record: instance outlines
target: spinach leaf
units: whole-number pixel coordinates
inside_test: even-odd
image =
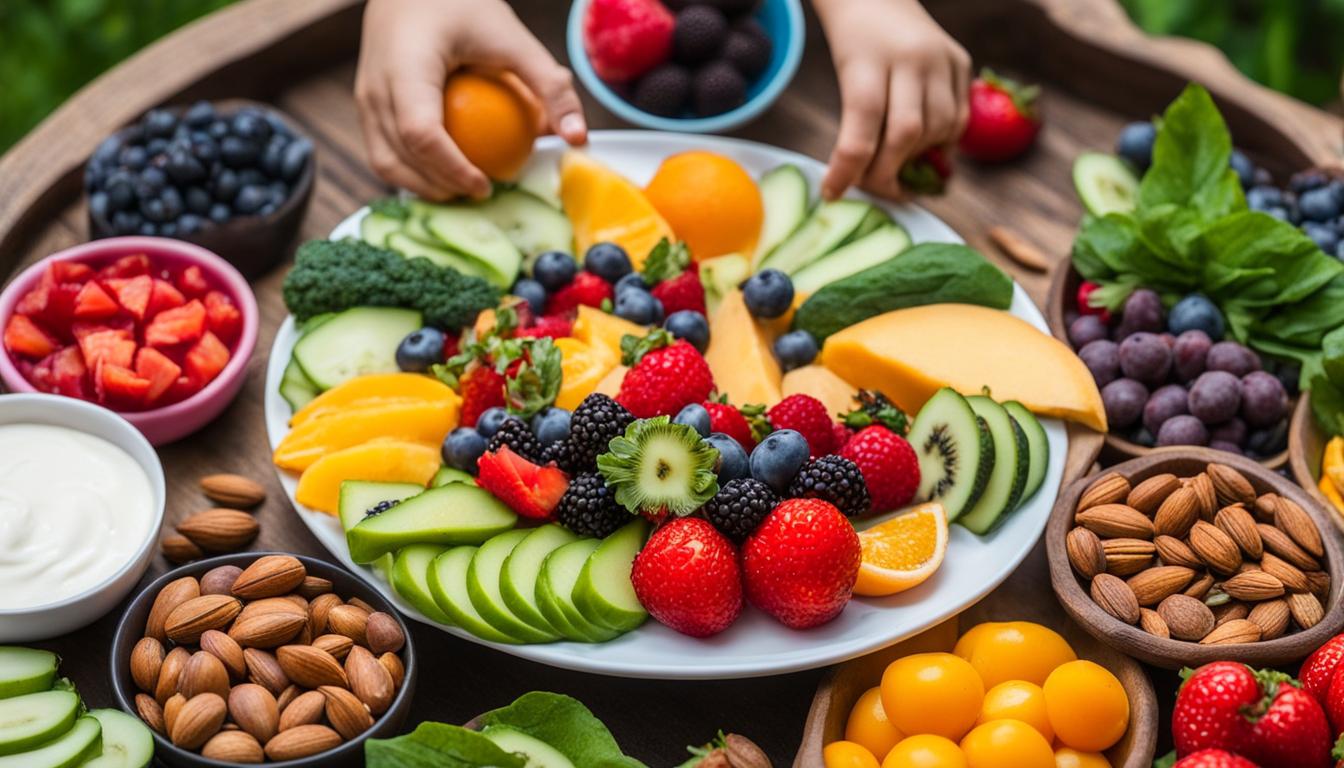
[[[527,761],[523,757],[505,751],[481,734],[455,725],[424,721],[411,733],[388,739],[369,739],[365,744],[366,768],[515,768],[525,768]]]
[[[568,696],[545,692],[532,692],[523,695],[508,706],[481,715],[482,727],[508,726],[543,741],[564,755],[577,766],[585,768],[645,768],[642,763],[624,755],[609,731],[582,703]]]
[[[1284,342],[1301,346],[1320,347],[1326,334],[1344,324],[1344,272],[1337,275],[1320,289],[1297,303],[1270,311],[1256,327],[1256,333],[1278,339]]]
[[[1154,148],[1152,166],[1141,181],[1137,205],[1142,209],[1168,204],[1191,208],[1207,221],[1245,208],[1244,197],[1236,175],[1228,165],[1233,144],[1226,124],[1208,92],[1201,85],[1190,83],[1165,112]]]
[[[1322,252],[1316,243],[1291,224],[1260,212],[1242,211],[1211,222],[1200,236],[1200,247],[1205,251],[1203,283],[1207,292],[1218,302],[1234,301],[1246,306],[1272,307],[1290,304],[1303,300],[1344,272],[1344,264]]]

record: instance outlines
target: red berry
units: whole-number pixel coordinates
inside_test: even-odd
[[[1084,281],[1078,286],[1076,298],[1077,311],[1082,315],[1096,315],[1106,324],[1111,323],[1111,314],[1109,310],[1103,307],[1095,307],[1090,304],[1090,295],[1102,286],[1092,282]]]
[[[655,531],[634,561],[631,578],[638,600],[655,619],[678,632],[695,637],[707,637],[727,629],[740,615],[743,605],[742,581],[735,548],[727,538],[704,519],[687,517],[673,519]]]
[[[786,397],[767,411],[766,415],[773,429],[793,429],[802,434],[808,443],[811,457],[815,458],[834,452],[834,436],[833,421],[824,404],[814,397],[804,394],[795,394]]]
[[[668,343],[671,335],[657,329],[651,334],[661,334],[652,342],[654,348],[640,356],[625,374],[615,400],[639,419],[662,415],[674,415],[688,404],[704,402],[714,388],[712,373],[702,355],[686,341],[678,340]]]
[[[546,305],[546,315],[552,315],[573,311],[579,306],[600,307],[604,301],[613,299],[613,289],[611,285],[593,273],[582,271],[575,276],[573,281],[550,295]]]
[[[837,453],[854,462],[859,468],[867,485],[875,513],[902,508],[909,504],[919,486],[920,472],[917,455],[908,442],[902,437],[884,426],[874,425],[864,428],[852,436]]]
[[[459,380],[459,393],[462,399],[460,418],[461,425],[473,427],[481,414],[490,408],[505,405],[505,378],[488,364],[478,364],[466,371]]]
[[[595,71],[605,82],[618,83],[634,80],[668,59],[671,51],[674,17],[658,0],[593,0],[587,7],[583,21],[584,46]]]
[[[1176,762],[1172,768],[1260,768],[1255,763],[1241,756],[1219,749],[1204,749],[1189,755]]]
[[[749,453],[755,446],[757,441],[754,436],[751,423],[747,416],[738,408],[726,402],[716,402],[708,400],[702,404],[709,413],[711,432],[719,432],[727,435],[735,440]],[[754,406],[757,410],[761,406]]]
[[[1298,676],[1303,688],[1316,697],[1319,702],[1326,705],[1326,697],[1336,673],[1344,659],[1344,634],[1339,634],[1327,641],[1308,656],[1301,666]]]
[[[788,499],[776,506],[743,544],[742,559],[747,598],[751,603],[791,628],[803,629],[823,624],[837,617],[850,598],[861,561],[861,551],[858,537],[851,523],[833,504],[817,499]]]
[[[835,422],[832,427],[833,433],[833,444],[835,452],[840,452],[856,432],[841,422]]]
[[[1252,722],[1250,733],[1236,751],[1262,765],[1277,768],[1326,768],[1330,763],[1332,735],[1325,713],[1315,698],[1282,673],[1266,671],[1258,674],[1269,705],[1263,703],[1243,715]]]
[[[12,355],[22,355],[33,358],[42,358],[55,352],[59,345],[58,341],[27,316],[16,314],[11,316],[4,330],[4,346]]]
[[[677,311],[690,310],[705,315],[707,310],[704,289],[697,271],[688,269],[676,277],[661,281],[651,289],[652,295],[662,303],[665,315],[669,316]]]
[[[545,315],[538,318],[530,326],[516,330],[515,337],[526,338],[548,337],[555,338],[571,336],[573,327],[573,320],[567,315]]]
[[[531,519],[550,520],[569,484],[568,476],[552,464],[540,466],[521,457],[505,444],[493,452],[488,452],[479,457],[477,484],[499,499],[519,515]]]
[[[1018,157],[1030,148],[1040,130],[1040,122],[1034,108],[1039,89],[1034,86],[1023,87],[1014,81],[997,77],[987,68],[971,85],[968,122],[958,146],[964,155],[978,161],[991,163],[1002,162]]]

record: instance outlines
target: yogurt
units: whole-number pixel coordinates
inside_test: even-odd
[[[0,610],[29,608],[56,603],[88,591],[106,581],[134,559],[149,536],[155,516],[150,478],[141,466],[124,450],[105,439],[54,424],[0,424]]]

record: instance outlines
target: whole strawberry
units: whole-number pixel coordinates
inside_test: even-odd
[[[612,299],[614,294],[611,284],[591,272],[581,271],[575,275],[573,281],[551,294],[547,299],[545,315],[553,315],[574,311],[578,306],[601,307],[604,301]]]
[[[685,340],[677,340],[665,330],[655,327],[643,340],[628,336],[623,340],[623,363],[630,366],[623,379],[615,399],[637,418],[647,418],[659,415],[675,415],[686,405],[703,402],[714,388],[713,377],[709,367],[702,355]]]
[[[1035,86],[1023,86],[1011,80],[999,77],[989,69],[983,69],[979,78],[971,83],[968,121],[958,146],[964,155],[978,161],[990,163],[1003,162],[1017,157],[1027,151],[1035,140],[1041,126],[1035,103],[1040,89]]]
[[[691,310],[703,315],[707,312],[704,289],[696,269],[688,268],[678,276],[658,282],[651,290],[652,295],[661,301],[666,316],[682,310]]]
[[[835,433],[832,419],[823,403],[816,398],[806,394],[795,394],[784,398],[765,413],[771,426],[775,429],[793,429],[802,434],[807,441],[811,458],[816,458],[833,452]]]
[[[519,329],[515,332],[515,336],[521,338],[535,338],[542,337],[559,338],[572,335],[573,319],[566,314],[557,314],[555,315],[544,315],[536,319],[534,323],[529,326]]]
[[[855,431],[841,422],[836,421],[832,426],[833,436],[833,443],[834,449],[837,453],[841,451],[855,433]]]
[[[1084,281],[1079,284],[1076,295],[1076,307],[1080,315],[1097,315],[1105,323],[1110,323],[1112,314],[1106,308],[1094,306],[1090,303],[1091,294],[1100,288],[1099,284],[1088,281]]]
[[[920,472],[917,454],[904,438],[882,425],[872,425],[859,430],[836,453],[854,462],[859,468],[870,493],[873,512],[882,512],[901,508],[909,504],[919,486]]]
[[[1327,768],[1331,763],[1332,733],[1321,705],[1311,694],[1299,687],[1298,682],[1279,672],[1263,671],[1256,675],[1261,679],[1264,696],[1258,706],[1244,714],[1252,724],[1251,730],[1237,752],[1262,765],[1277,768]]]
[[[788,499],[776,506],[743,544],[742,563],[747,597],[750,602],[788,627],[802,629],[818,626],[837,617],[850,599],[861,561],[861,550],[857,534],[848,520],[834,505],[820,499]]]
[[[1180,759],[1171,768],[1259,768],[1256,763],[1238,755],[1219,749],[1204,749]]]
[[[1334,728],[1336,733],[1340,732],[1340,724],[1344,724],[1344,672],[1337,670],[1333,676],[1321,702],[1326,712],[1328,720]]]
[[[693,637],[707,637],[727,629],[737,618],[743,609],[743,590],[736,550],[730,541],[703,518],[673,518],[655,531],[636,557],[631,572],[631,579],[637,598],[655,619],[674,630]]]
[[[1173,741],[1178,755],[1189,755],[1204,749],[1236,749],[1249,734],[1251,725],[1243,715],[1243,710],[1256,706],[1262,698],[1260,684],[1254,672],[1244,664],[1232,662],[1213,662],[1189,673],[1177,694],[1172,720]]]
[[[1327,706],[1327,695],[1337,671],[1344,660],[1344,633],[1334,637],[1312,652],[1302,664],[1297,678],[1301,683],[1303,688],[1312,694],[1323,706]],[[1330,721],[1335,722],[1333,714]]]
[[[708,412],[710,419],[710,431],[726,434],[737,442],[749,453],[757,444],[757,433],[753,426],[753,419],[760,425],[758,429],[764,430],[769,426],[760,422],[760,417],[765,409],[759,405],[750,405],[739,408],[727,402],[707,400],[702,404]]]
[[[490,408],[505,405],[505,377],[488,364],[479,364],[468,368],[459,380],[459,393],[462,399],[460,410],[460,425],[474,427],[480,415]]]
[[[585,49],[598,76],[607,82],[619,83],[636,79],[670,57],[675,18],[659,0],[593,0],[587,7],[583,21],[583,36]]]
[[[951,163],[943,149],[935,146],[927,149],[920,155],[906,162],[899,171],[899,180],[903,187],[916,194],[939,195],[945,193],[947,181],[951,178],[953,171]]]

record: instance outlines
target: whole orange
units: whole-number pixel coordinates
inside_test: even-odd
[[[444,90],[444,127],[469,161],[494,180],[513,180],[530,156],[540,121],[535,99],[517,77],[508,72],[498,75],[460,69],[449,77]]]
[[[765,217],[760,192],[754,180],[742,166],[726,156],[706,151],[689,151],[668,157],[662,163],[645,190],[646,195],[680,240],[686,243],[694,259],[698,261],[734,253],[752,256]]]

